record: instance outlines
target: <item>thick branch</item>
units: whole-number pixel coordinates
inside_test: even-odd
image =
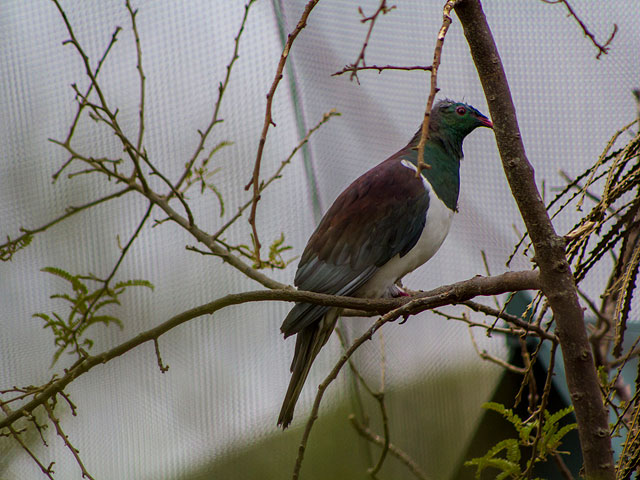
[[[507,292],[538,288],[538,273],[533,271],[511,272],[492,277],[477,276],[465,281],[441,287],[428,292],[422,292],[413,297],[402,297],[395,299],[382,299],[376,300],[334,296],[285,288],[245,292],[236,294],[231,294],[211,302],[180,313],[154,328],[141,333],[132,339],[96,356],[89,356],[79,361],[60,378],[38,393],[33,399],[11,413],[0,422],[0,429],[8,427],[60,392],[75,379],[98,365],[103,364],[126,353],[144,343],[153,341],[170,330],[192,319],[205,315],[209,315],[228,306],[260,301],[280,301],[303,302],[386,313],[404,307],[402,314],[415,314],[425,310],[465,301],[479,295],[496,295]]]
[[[464,0],[454,8],[462,24],[486,96],[503,165],[512,192],[533,243],[536,261],[540,268],[541,287],[553,311],[562,350],[568,386],[575,409],[583,454],[587,479],[615,479],[614,466],[608,427],[607,413],[603,404],[596,372],[572,273],[566,258],[564,241],[555,232],[536,186],[533,168],[526,157],[506,76],[494,41],[479,0]]]

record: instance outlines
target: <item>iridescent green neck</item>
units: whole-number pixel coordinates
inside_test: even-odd
[[[426,168],[422,169],[421,173],[427,180],[440,200],[451,210],[456,211],[460,185],[460,177],[459,173],[460,165],[460,160],[462,156],[461,141],[456,152],[451,150],[452,145],[446,145],[438,138],[430,138],[425,147],[424,161],[432,168]],[[402,157],[417,166],[417,149],[412,148]]]

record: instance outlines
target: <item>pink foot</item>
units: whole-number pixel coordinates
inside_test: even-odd
[[[391,298],[406,297],[410,296],[410,294],[406,293],[402,288],[396,285],[393,285],[389,292]]]

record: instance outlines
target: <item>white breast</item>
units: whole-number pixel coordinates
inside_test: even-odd
[[[397,255],[380,268],[369,281],[356,292],[356,296],[374,298],[390,296],[394,291],[394,285],[396,281],[426,262],[435,254],[442,244],[449,231],[454,212],[447,207],[437,196],[428,182],[424,181],[425,187],[429,195],[429,205],[424,229],[415,246],[404,256]]]

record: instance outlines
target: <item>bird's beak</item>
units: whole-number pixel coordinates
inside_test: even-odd
[[[490,119],[487,119],[489,118],[483,116],[478,119],[481,121],[482,126],[484,126],[493,129],[493,124]]]

